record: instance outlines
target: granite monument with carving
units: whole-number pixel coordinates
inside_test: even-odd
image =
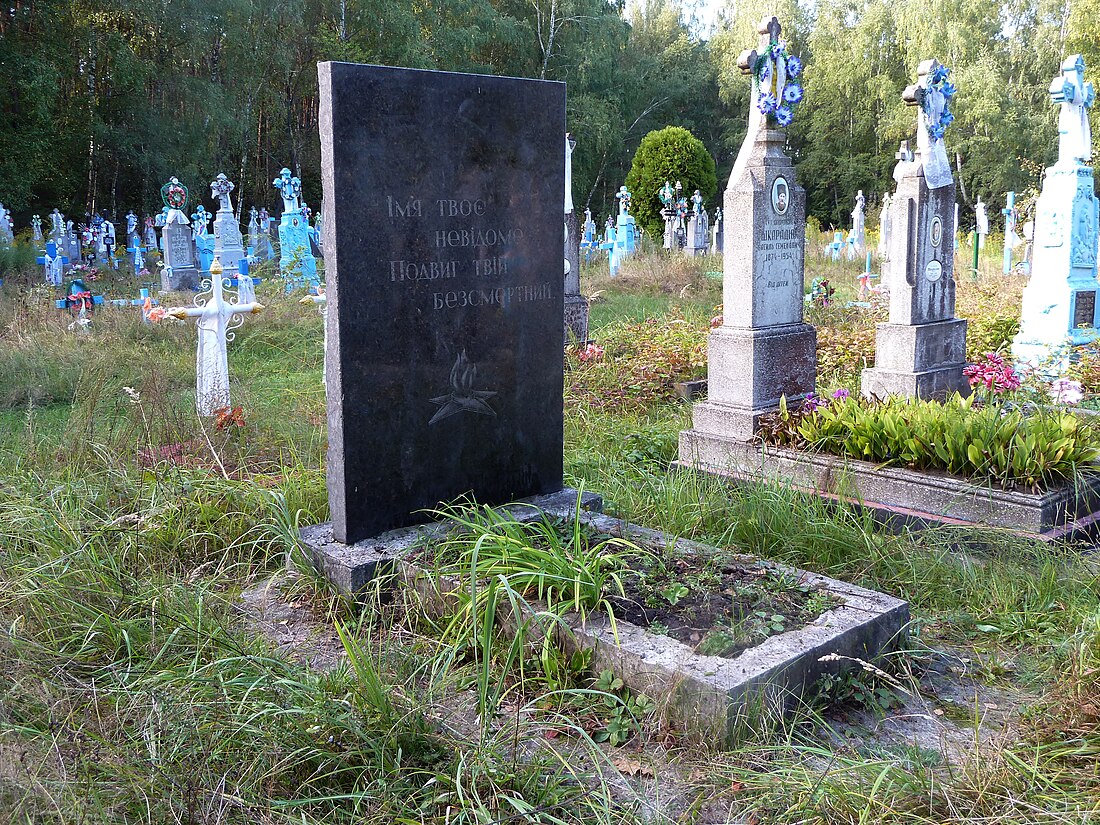
[[[924,398],[943,398],[955,391],[968,395],[969,385],[962,372],[965,365],[966,320],[955,318],[955,283],[953,275],[955,185],[943,138],[953,119],[949,104],[955,92],[948,69],[935,60],[925,60],[918,67],[918,83],[907,87],[902,96],[907,105],[917,108],[917,149],[915,153],[903,141],[893,175],[897,185],[890,207],[891,237],[888,263],[883,267],[883,280],[890,293],[889,320],[876,326],[876,366],[863,370],[861,386],[864,396],[883,398],[892,395]]]
[[[160,189],[167,211],[162,232],[163,254],[163,266],[161,272],[161,287],[163,292],[198,289],[199,275],[195,245],[191,226],[184,211],[188,200],[188,190],[174,177]]]
[[[792,161],[783,151],[794,108],[802,98],[801,60],[789,52],[777,18],[762,21],[759,51],[745,51],[737,61],[742,73],[753,77],[749,128],[725,190],[723,214],[743,217],[751,231],[726,233],[723,254],[724,321],[708,338],[708,399],[693,406],[693,428],[680,434],[680,464],[687,466],[723,465],[724,443],[752,440],[762,416],[777,409],[783,397],[794,408],[814,389],[816,376],[816,331],[803,320],[805,221],[805,192],[796,182]]]
[[[555,82],[327,62],[319,64],[320,124],[324,200],[327,297],[328,488],[333,534],[337,542],[352,543],[429,518],[423,510],[468,494],[489,505],[563,489],[562,221],[557,214],[564,187],[565,85]]]

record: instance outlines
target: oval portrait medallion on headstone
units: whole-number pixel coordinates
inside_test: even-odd
[[[935,260],[932,260],[926,265],[925,272],[926,279],[931,282],[937,281],[941,278],[943,270],[941,263]]]
[[[789,184],[783,176],[778,176],[773,182],[771,190],[771,204],[774,212],[778,215],[784,215],[788,210],[790,203],[790,195]]]
[[[930,241],[933,247],[938,247],[941,245],[943,230],[941,217],[935,216],[932,221],[930,235]]]

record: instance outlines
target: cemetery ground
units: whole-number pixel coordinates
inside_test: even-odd
[[[717,259],[669,259],[655,254],[628,260],[615,282],[586,266],[582,291],[593,296],[591,348],[569,350],[566,377],[566,481],[605,496],[605,510],[649,527],[824,574],[909,600],[914,617],[904,653],[835,680],[785,720],[763,716],[725,750],[662,724],[658,697],[633,696],[611,677],[538,647],[521,653],[502,636],[459,644],[401,599],[366,596],[364,606],[348,604],[311,571],[296,542],[296,528],[326,519],[321,317],[266,279],[257,292],[268,311],[244,324],[229,352],[234,407],[206,425],[194,416],[194,330],[192,324],[143,324],[137,311],[97,308],[89,335],[68,332],[69,318],[54,310],[35,268],[6,272],[0,307],[0,463],[0,668],[0,819],[16,822],[320,822],[1081,823],[1100,814],[1100,576],[1092,549],[1042,544],[1001,532],[938,529],[895,535],[864,516],[776,486],[730,487],[712,479],[667,471],[691,412],[672,384],[705,375],[707,333],[722,301]],[[830,304],[807,309],[819,339],[819,394],[858,389],[859,373],[873,355],[875,310],[850,309],[858,264],[827,264],[810,254],[806,277],[827,276],[837,291]],[[991,251],[976,282],[958,267],[958,316],[970,319],[969,357],[1006,348],[1015,332],[1023,280],[1003,277]],[[111,273],[93,292],[136,294],[137,281]],[[1086,356],[1076,370],[1090,391],[1100,391],[1100,362]]]

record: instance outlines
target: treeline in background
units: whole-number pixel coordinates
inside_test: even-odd
[[[628,8],[607,0],[128,0],[9,0],[0,13],[0,200],[14,213],[18,227],[57,206],[70,215],[159,211],[159,187],[173,174],[191,188],[193,198],[209,201],[208,183],[223,170],[235,182],[244,205],[279,205],[270,180],[286,165],[302,178],[305,201],[320,208],[317,61],[335,60],[552,79],[568,83],[568,127],[578,141],[573,165],[574,203],[606,216],[642,136],[672,124],[689,129],[715,157],[721,194],[745,129],[750,83],[735,68],[738,53],[757,44],[756,25],[765,14],[776,14],[805,63],[806,96],[789,131],[789,146],[808,196],[808,212],[824,226],[847,227],[855,191],[863,189],[871,209],[888,188],[898,143],[915,135],[915,115],[900,99],[920,60],[934,56],[953,69],[955,121],[945,140],[956,168],[963,228],[979,195],[997,216],[1006,191],[1034,191],[1057,150],[1056,111],[1046,91],[1065,53],[1084,52],[1090,75],[1100,79],[1100,0],[907,0],[727,1],[714,31],[703,31],[695,7],[670,0],[638,0]],[[444,122],[424,124],[427,130],[452,128]]]

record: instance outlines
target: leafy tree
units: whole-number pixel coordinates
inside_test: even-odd
[[[661,229],[659,192],[665,181],[682,183],[685,197],[689,198],[695,189],[699,190],[706,204],[710,205],[717,190],[716,166],[713,158],[701,141],[684,128],[672,126],[647,134],[642,140],[635,154],[625,185],[632,193],[632,213],[638,223],[648,231],[657,234]]]

